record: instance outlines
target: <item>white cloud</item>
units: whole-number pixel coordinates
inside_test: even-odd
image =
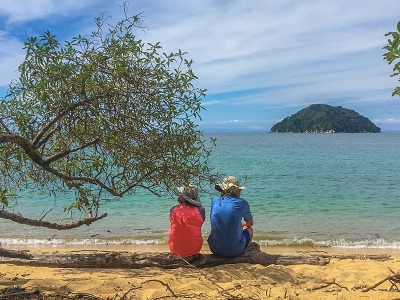
[[[227,121],[227,123],[243,123],[246,121],[242,120],[229,120],[231,121]]]
[[[55,0],[22,0],[14,1],[4,0],[0,0],[0,16],[5,16],[7,23],[22,22],[33,20],[41,19],[45,18],[49,16],[58,15],[68,14],[76,12],[93,3],[95,1],[89,0],[82,1],[80,0],[65,0],[61,1]]]
[[[375,119],[371,120],[375,123],[384,124],[400,124],[400,119],[390,118],[388,119]]]
[[[160,42],[166,52],[173,52],[179,49],[188,52],[187,58],[194,59],[194,70],[199,79],[195,84],[201,88],[209,90],[202,104],[208,109],[205,113],[221,121],[227,121],[238,116],[221,115],[212,111],[224,104],[224,110],[246,110],[246,106],[274,107],[279,106],[296,108],[314,103],[323,103],[353,107],[363,103],[371,103],[367,112],[373,112],[375,107],[391,98],[391,92],[398,83],[395,78],[390,78],[391,69],[382,58],[387,39],[383,34],[396,28],[400,2],[389,0],[341,0],[333,1],[257,0],[253,1],[173,0],[159,1],[149,0],[129,4],[129,14],[143,13],[144,25],[150,28],[145,34],[138,30],[137,34],[146,42]],[[0,0],[0,17],[8,24],[51,18],[59,27],[63,20],[63,16],[80,15],[80,23],[73,28],[82,32],[72,32],[65,23],[65,36],[90,33],[93,20],[104,10],[113,15],[112,22],[120,19],[122,11],[114,1],[85,1],[71,0],[59,2],[55,0],[11,1]],[[0,52],[0,85],[4,85],[14,78],[16,68],[21,61],[21,44],[11,30],[0,35],[0,42],[4,45]],[[391,118],[389,111],[379,110],[381,119]],[[276,115],[275,120],[286,116]],[[392,109],[391,114],[397,111]]]
[[[22,49],[23,45],[21,42],[15,39],[4,34],[4,32],[0,32],[0,43],[3,47],[0,47],[0,86],[6,86],[10,83],[12,79],[18,79],[18,74],[17,70],[19,65],[24,59],[24,53]]]
[[[202,106],[206,107],[209,106],[222,103],[222,101],[218,100],[213,100],[209,101],[202,101]]]

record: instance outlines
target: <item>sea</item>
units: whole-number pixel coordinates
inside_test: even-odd
[[[217,139],[217,144],[209,161],[218,173],[237,177],[246,187],[241,196],[249,202],[254,220],[254,241],[262,245],[293,246],[316,246],[348,248],[400,249],[400,133],[326,134],[286,134],[262,133],[238,134],[205,134],[205,139],[212,137]],[[144,190],[120,199],[105,199],[100,211],[109,213],[107,217],[91,225],[64,231],[21,225],[8,220],[0,219],[0,246],[19,246],[30,248],[37,246],[78,245],[167,245],[170,208],[178,203],[173,195],[158,197]],[[19,191],[17,199],[18,204],[8,209],[32,218],[56,222],[76,221],[81,216],[79,212],[67,213],[61,208],[68,204],[74,196],[73,192],[56,196],[46,196],[33,191]],[[209,211],[212,198],[218,194],[211,186],[200,193],[201,200],[206,210],[206,220],[202,229],[205,244],[210,231]]]

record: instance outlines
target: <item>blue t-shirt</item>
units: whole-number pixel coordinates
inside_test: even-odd
[[[216,197],[212,200],[210,217],[211,227],[211,232],[208,241],[209,246],[212,253],[219,256],[238,256],[245,250],[246,244],[246,238],[244,237],[242,223],[242,218],[247,222],[253,219],[248,202],[243,199],[233,195],[228,195],[224,197]]]

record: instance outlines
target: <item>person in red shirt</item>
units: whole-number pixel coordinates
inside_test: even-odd
[[[168,241],[171,253],[185,257],[192,256],[199,253],[203,244],[203,241],[201,228],[205,218],[205,210],[200,201],[197,187],[190,185],[188,186],[183,186],[175,188],[175,192],[178,196],[179,205],[172,207],[170,211],[170,228]]]

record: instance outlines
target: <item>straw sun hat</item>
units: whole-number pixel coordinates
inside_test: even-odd
[[[216,190],[225,194],[230,194],[234,193],[237,189],[241,190],[245,189],[245,187],[240,185],[239,180],[235,177],[231,176],[229,176],[225,178],[221,184],[216,184],[215,187]]]

